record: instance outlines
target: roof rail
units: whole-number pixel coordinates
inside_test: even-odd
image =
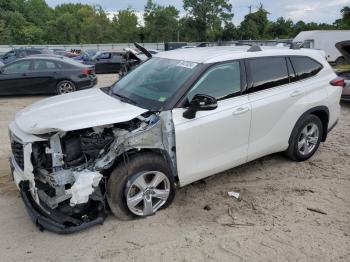
[[[252,45],[247,51],[248,52],[255,52],[262,51],[261,47],[260,46],[255,44],[256,45]]]

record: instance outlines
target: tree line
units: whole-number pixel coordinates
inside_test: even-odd
[[[292,38],[302,31],[313,30],[350,29],[350,6],[345,6],[340,10],[341,18],[331,24],[323,23],[307,23],[300,21],[295,23],[291,20],[281,17],[274,21],[269,21],[268,17],[269,13],[262,4],[253,12],[248,13],[237,27],[231,22],[234,15],[231,3],[226,0],[183,0],[183,8],[186,14],[180,17],[180,11],[172,5],[164,6],[156,3],[152,0],[148,0],[144,10],[144,24],[140,25],[135,11],[130,8],[120,11],[110,20],[108,14],[99,5],[65,3],[52,8],[43,0],[0,0],[0,44],[72,44],[130,42],[136,41],[145,42],[156,42],[181,41],[191,42],[206,41],[225,41],[245,39],[277,39]]]

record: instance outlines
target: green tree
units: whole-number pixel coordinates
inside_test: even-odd
[[[129,9],[119,11],[117,15],[113,18],[112,26],[115,33],[115,38],[117,41],[124,42],[132,42],[137,40],[138,36],[138,19],[134,11],[128,8]]]
[[[199,41],[215,40],[212,38],[218,36],[222,28],[222,24],[226,24],[232,21],[233,15],[232,10],[232,6],[229,1],[225,0],[183,0],[183,8],[187,13],[188,17],[192,17],[189,20],[196,29],[198,33]]]
[[[179,11],[173,6],[163,6],[156,4],[151,0],[148,0],[147,4],[145,7],[144,17],[145,25],[144,29],[146,36],[146,40],[151,41],[157,41],[155,42],[164,41],[164,42],[171,41],[176,41],[178,29],[179,29],[179,20],[178,22]]]
[[[275,22],[271,22],[268,28],[268,35],[273,38],[289,38],[293,36],[293,30],[294,24],[292,20],[288,19],[286,21],[283,17],[279,17]]]

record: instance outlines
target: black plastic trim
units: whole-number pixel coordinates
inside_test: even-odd
[[[304,116],[311,114],[312,114],[317,111],[324,111],[327,115],[328,121],[326,126],[323,126],[323,136],[321,141],[323,142],[326,140],[328,132],[329,113],[329,109],[325,106],[317,106],[315,107],[310,109],[303,113],[295,123],[294,127]],[[292,133],[291,133],[288,143],[290,144],[291,143]],[[293,128],[292,132],[293,132],[294,128]]]
[[[335,127],[338,123],[338,119],[334,124],[331,124],[333,125],[329,128],[328,129],[328,133],[330,133]]]
[[[77,226],[69,226],[61,224],[56,222],[47,214],[43,211],[41,209],[33,199],[29,191],[29,181],[21,181],[19,185],[20,189],[20,193],[24,203],[27,211],[30,217],[33,222],[39,229],[41,231],[47,230],[55,233],[62,234],[68,234],[77,232],[86,229],[95,225],[102,225],[105,219],[104,215],[99,216],[95,219],[91,221],[87,222],[83,222],[83,223]]]

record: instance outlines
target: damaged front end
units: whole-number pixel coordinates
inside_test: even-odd
[[[33,221],[39,228],[59,233],[72,233],[103,222],[106,214],[106,185],[110,172],[116,164],[127,159],[128,155],[136,153],[141,150],[155,150],[165,156],[174,175],[176,175],[176,165],[174,129],[170,110],[159,113],[148,112],[126,122],[65,132],[61,131],[52,132],[48,135],[42,135],[26,137],[21,140],[23,134],[15,124],[10,125],[10,134],[12,150],[11,163],[14,179],[21,192],[22,198]]]

